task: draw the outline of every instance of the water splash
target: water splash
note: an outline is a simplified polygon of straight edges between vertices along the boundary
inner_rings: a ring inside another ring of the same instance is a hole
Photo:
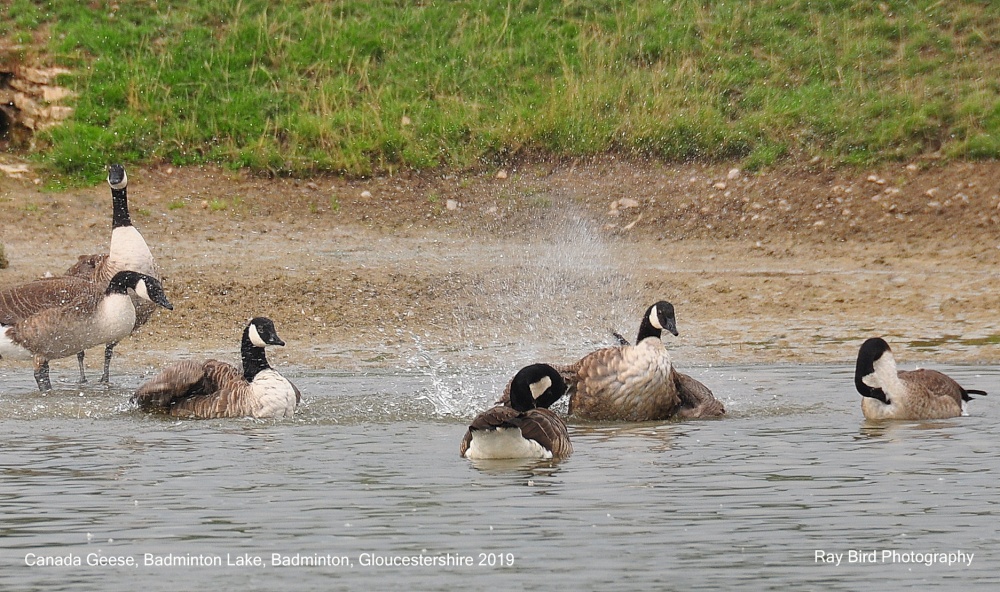
[[[502,384],[498,391],[493,369],[487,368],[481,363],[466,359],[467,364],[463,364],[437,356],[423,344],[420,338],[414,336],[414,342],[417,353],[407,359],[407,372],[420,374],[429,378],[430,384],[416,396],[416,400],[429,402],[433,406],[435,418],[465,418],[472,417],[492,405],[502,391]]]
[[[594,226],[571,208],[551,216],[532,232],[533,239],[495,251],[493,260],[464,287],[466,305],[456,308],[455,319],[465,339],[499,343],[516,355],[521,354],[528,358],[544,356],[575,356],[592,343],[606,344],[611,328],[626,328],[630,333],[644,305],[637,302],[636,283],[627,271],[628,263],[621,260]]]
[[[419,398],[432,403],[437,417],[471,417],[493,405],[500,396],[507,381],[522,366],[535,362],[568,363],[597,347],[612,344],[611,328],[631,331],[643,306],[637,303],[633,279],[596,228],[571,208],[554,214],[531,231],[530,239],[488,252],[470,276],[471,280],[460,287],[453,318],[456,334],[449,336],[449,343],[433,343],[415,333],[410,335],[417,353],[407,360],[406,372],[425,374],[431,383]]]

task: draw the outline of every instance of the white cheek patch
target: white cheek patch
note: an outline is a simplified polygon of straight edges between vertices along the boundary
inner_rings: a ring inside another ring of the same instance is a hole
[[[650,310],[649,316],[649,320],[651,324],[655,329],[662,330],[663,326],[661,324],[658,319],[658,311],[655,307]]]
[[[552,381],[550,377],[546,376],[541,379],[529,385],[533,398],[536,399],[552,386]]]
[[[134,290],[138,296],[147,300],[153,300],[149,297],[147,286],[145,280],[140,279],[137,283]]]
[[[878,382],[876,379],[876,375],[873,373],[867,375],[862,378],[862,382],[866,385],[873,388],[879,388]]]
[[[267,345],[261,337],[259,333],[255,324],[251,324],[249,330],[249,337],[252,344],[257,347],[264,347]]]

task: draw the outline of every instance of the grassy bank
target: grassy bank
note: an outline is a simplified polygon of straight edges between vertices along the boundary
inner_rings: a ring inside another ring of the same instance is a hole
[[[962,159],[1000,157],[1000,5],[986,1],[763,1],[581,2],[523,1],[433,2],[343,1],[339,2],[224,0],[101,3],[15,1],[3,5],[0,32],[7,39],[45,38],[48,61],[74,68],[71,83],[79,94],[73,121],[49,133],[41,156],[65,173],[97,179],[109,160],[197,163],[209,161],[282,173],[330,171],[358,174],[404,167],[461,166],[501,159],[527,149],[572,156],[615,151],[664,159],[742,159],[747,167],[765,166],[789,154],[850,163],[867,163],[937,152]]]

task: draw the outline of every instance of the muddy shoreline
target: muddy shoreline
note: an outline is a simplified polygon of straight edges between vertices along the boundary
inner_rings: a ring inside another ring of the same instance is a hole
[[[119,347],[115,367],[146,370],[185,356],[234,357],[240,329],[251,315],[271,315],[288,346],[273,353],[275,363],[348,372],[405,367],[421,355],[441,356],[457,363],[513,365],[540,356],[568,359],[609,341],[611,328],[631,337],[643,308],[659,298],[675,303],[681,336],[668,344],[680,366],[801,362],[851,365],[863,338],[880,334],[894,344],[900,363],[928,361],[992,364],[1000,361],[1000,187],[1000,163],[902,163],[870,171],[823,170],[804,165],[749,175],[730,165],[667,165],[607,159],[525,163],[498,171],[410,173],[371,179],[265,179],[215,168],[130,168],[131,213],[162,267],[174,311],[158,313],[150,324]],[[0,176],[1,238],[11,267],[0,271],[0,287],[69,268],[78,254],[106,251],[110,233],[110,194],[106,186],[54,193],[42,191],[43,181],[31,170],[17,177]],[[74,371],[76,360],[53,363],[54,375]],[[97,369],[100,354],[89,352],[91,373]]]

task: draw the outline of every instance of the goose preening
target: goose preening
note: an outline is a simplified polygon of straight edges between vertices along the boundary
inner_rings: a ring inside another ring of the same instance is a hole
[[[565,424],[558,416],[546,408],[536,406],[536,401],[553,402],[565,393],[566,385],[559,373],[547,364],[534,364],[522,368],[510,382],[510,406],[497,406],[478,415],[470,425],[460,445],[460,456],[476,460],[481,459],[548,458],[569,456],[573,450]]]
[[[949,376],[935,370],[921,369],[910,371],[897,370],[895,359],[887,342],[881,338],[870,338],[863,343],[858,354],[855,376],[855,386],[862,397],[862,410],[865,418],[873,420],[888,419],[915,420],[949,418],[965,415],[966,402],[972,399],[971,394],[986,396],[986,391],[965,389]]]
[[[669,302],[661,301],[649,307],[642,318],[635,345],[624,344],[594,351],[574,364],[556,367],[566,381],[568,388],[570,413],[587,419],[629,421],[663,420],[672,417],[712,417],[724,414],[724,407],[705,386],[693,378],[676,372],[661,337],[664,330],[678,336],[674,308]]]
[[[41,392],[51,390],[48,361],[70,356],[88,348],[113,341],[118,341],[130,334],[135,324],[137,312],[132,295],[168,309],[172,309],[158,280],[148,275],[132,271],[123,271],[114,275],[106,285],[72,277],[49,278],[23,284],[0,293],[0,359],[34,360],[36,382]]]
[[[109,254],[81,255],[76,263],[66,271],[65,275],[79,277],[104,285],[118,272],[128,270],[136,271],[161,280],[160,274],[147,244],[140,233],[132,224],[129,211],[127,190],[128,180],[124,167],[118,164],[109,166],[108,180],[112,195],[112,231]],[[156,306],[144,301],[136,300],[137,315],[133,331],[145,324],[156,310]],[[106,344],[105,350],[103,372],[99,382],[108,384],[110,364],[114,348],[117,344],[117,340]],[[84,362],[84,352],[80,351],[77,355],[82,383],[86,381]]]
[[[136,390],[133,400],[143,411],[160,411],[174,416],[196,418],[250,417],[261,418],[292,417],[300,400],[300,392],[294,385],[269,365],[264,348],[270,345],[284,346],[284,342],[278,337],[272,320],[265,317],[257,317],[250,320],[243,332],[241,344],[242,371],[227,363],[216,360],[179,362],[167,368]]]

